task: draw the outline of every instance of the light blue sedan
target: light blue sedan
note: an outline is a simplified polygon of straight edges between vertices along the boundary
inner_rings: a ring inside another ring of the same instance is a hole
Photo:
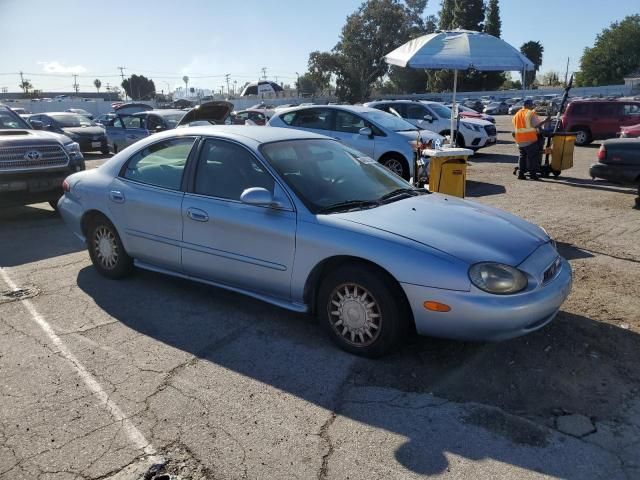
[[[69,227],[87,246],[94,266],[104,277],[122,278],[135,266],[240,292],[293,311],[313,313],[339,347],[357,354],[378,357],[397,346],[407,332],[458,339],[501,340],[532,332],[551,321],[570,292],[572,276],[569,264],[560,256],[548,235],[540,228],[510,214],[480,204],[417,189],[364,154],[326,136],[290,129],[238,126],[189,127],[160,133],[128,147],[97,169],[76,173],[66,179],[59,209]]]

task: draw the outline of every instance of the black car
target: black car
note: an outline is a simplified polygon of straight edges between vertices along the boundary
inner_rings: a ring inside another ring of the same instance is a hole
[[[41,131],[42,125],[37,119],[30,125],[18,115],[5,106],[0,105],[0,208],[16,205],[23,205],[42,202],[49,202],[53,208],[57,208],[57,201],[63,195],[63,180],[71,174],[85,169],[84,159],[77,143],[64,135]]]
[[[618,184],[637,186],[640,201],[640,138],[623,138],[621,139],[614,139],[603,142],[598,153],[598,163],[592,165],[589,171],[592,178],[601,178]],[[636,202],[640,207],[640,202]]]
[[[67,112],[49,112],[47,113],[31,115],[29,118],[29,122],[37,121],[42,123],[43,129],[52,132],[63,134],[67,136],[80,145],[81,151],[85,152],[96,151],[100,151],[104,154],[108,154],[109,150],[106,132],[103,126],[97,124],[83,115]]]

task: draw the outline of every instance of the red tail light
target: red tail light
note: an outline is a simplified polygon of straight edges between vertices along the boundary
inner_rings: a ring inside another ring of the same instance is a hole
[[[70,192],[70,185],[67,179],[65,179],[62,184],[63,191],[67,193]]]
[[[603,145],[602,144],[597,154],[597,157],[600,162],[604,161],[607,157],[606,147]]]

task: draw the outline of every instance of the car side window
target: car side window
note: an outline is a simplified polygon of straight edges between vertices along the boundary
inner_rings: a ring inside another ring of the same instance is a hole
[[[622,113],[622,104],[612,103],[604,103],[600,104],[594,104],[594,113],[598,116],[609,118],[614,118],[620,116]]]
[[[165,127],[161,118],[155,115],[149,115],[147,118],[147,129],[152,131],[156,129],[158,127]]]
[[[638,104],[625,104],[624,107],[624,115],[627,116],[640,116],[640,105]]]
[[[48,128],[52,126],[52,119],[49,117],[45,115],[41,115],[39,119],[43,124],[44,129],[45,128]]]
[[[124,178],[146,184],[174,190],[180,189],[185,164],[195,141],[193,137],[169,139],[148,146],[130,158],[122,174]]]
[[[343,111],[336,111],[336,125],[335,130],[339,132],[350,133],[358,133],[360,129],[367,126],[364,119],[349,112]]]
[[[332,111],[329,109],[315,109],[311,108],[296,112],[297,114],[293,121],[292,125],[303,128],[327,130],[331,130],[331,117]]]
[[[430,114],[425,107],[421,105],[411,104],[407,106],[407,119],[422,120],[426,114]]]
[[[589,114],[589,105],[585,103],[581,103],[583,104],[576,104],[572,105],[571,110],[571,115],[576,116],[584,116]]]
[[[244,190],[255,187],[265,188],[273,194],[275,182],[272,176],[249,150],[237,144],[223,140],[207,139],[201,150],[196,171],[194,193],[220,198],[239,201]]]
[[[280,117],[283,122],[288,125],[293,125],[294,120],[298,113],[294,112],[290,112],[290,113],[285,114]]]
[[[144,123],[145,125],[144,118],[141,116],[123,116],[122,118],[121,116],[122,122],[125,128],[144,128]]]

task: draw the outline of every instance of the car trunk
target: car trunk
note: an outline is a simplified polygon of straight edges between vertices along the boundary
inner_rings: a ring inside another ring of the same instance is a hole
[[[227,118],[233,110],[234,106],[232,103],[224,101],[212,101],[210,102],[206,102],[195,107],[186,113],[179,123],[178,126],[188,126],[196,122],[207,122],[211,124],[218,125],[224,124]]]

